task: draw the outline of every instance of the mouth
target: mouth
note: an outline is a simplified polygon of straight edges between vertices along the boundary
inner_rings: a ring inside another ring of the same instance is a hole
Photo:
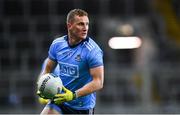
[[[86,36],[88,34],[86,33],[82,33],[83,36]]]

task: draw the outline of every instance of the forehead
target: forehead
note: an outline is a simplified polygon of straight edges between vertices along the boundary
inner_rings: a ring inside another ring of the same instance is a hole
[[[89,22],[89,18],[86,16],[77,16],[77,14],[74,18],[74,22],[78,23],[79,22]]]

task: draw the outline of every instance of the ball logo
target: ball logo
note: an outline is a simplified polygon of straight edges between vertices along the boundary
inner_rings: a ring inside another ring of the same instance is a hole
[[[46,86],[47,81],[50,79],[49,75],[46,79],[45,78],[40,87],[40,91],[43,92]]]

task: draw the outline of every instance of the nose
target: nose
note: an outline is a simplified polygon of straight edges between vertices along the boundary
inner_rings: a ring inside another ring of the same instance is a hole
[[[83,27],[83,31],[87,31],[89,27],[88,25],[84,25]]]
[[[83,31],[87,31],[87,28],[85,27],[84,26]]]

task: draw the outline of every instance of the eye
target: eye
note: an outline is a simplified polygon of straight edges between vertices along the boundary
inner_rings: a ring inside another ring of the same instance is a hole
[[[83,26],[85,24],[81,22],[77,25],[79,25]]]
[[[89,26],[89,23],[87,22],[88,23],[80,22],[76,25],[81,26]]]

